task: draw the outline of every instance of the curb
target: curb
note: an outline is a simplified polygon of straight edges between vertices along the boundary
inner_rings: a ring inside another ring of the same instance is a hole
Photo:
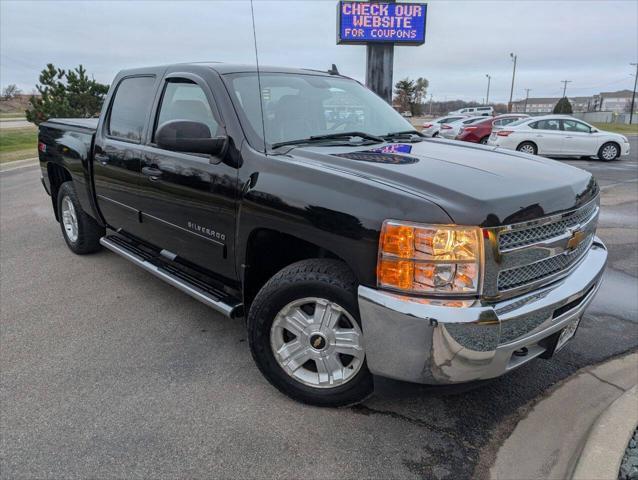
[[[635,425],[619,427],[610,425],[602,414],[613,411],[610,406],[638,385],[638,352],[631,351],[623,355],[593,366],[585,367],[555,386],[543,397],[524,407],[522,418],[517,418],[515,427],[500,440],[495,455],[486,462],[487,478],[494,480],[544,480],[549,479],[598,480],[617,480],[620,464]],[[629,409],[634,408],[634,417],[638,417],[637,393],[627,399]],[[605,471],[614,470],[611,476],[601,475],[598,469],[611,458],[611,464]],[[599,441],[595,435],[599,431],[606,432],[608,437]],[[600,451],[601,456],[593,454],[600,448],[609,448],[612,454]],[[626,423],[631,414],[627,411],[619,417]],[[597,467],[580,466],[581,460]],[[580,476],[574,476],[577,468]],[[611,440],[612,435],[620,438]]]
[[[612,403],[596,420],[589,432],[583,448],[577,462],[571,480],[588,480],[592,479],[611,480],[616,480],[626,447],[638,423],[638,385],[635,385]]]
[[[0,165],[0,173],[2,173],[29,167],[37,165],[38,161],[37,157],[27,159],[11,161],[4,164]]]

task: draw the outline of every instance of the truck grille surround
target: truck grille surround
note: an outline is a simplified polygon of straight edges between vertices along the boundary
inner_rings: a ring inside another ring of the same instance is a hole
[[[591,217],[594,212],[598,207],[595,201],[577,210],[568,213],[561,219],[557,221],[543,225],[517,229],[510,232],[502,233],[499,237],[499,249],[502,251],[513,248],[519,247],[536,243],[565,233],[567,229],[579,225]]]
[[[522,286],[534,281],[542,279],[550,275],[558,273],[568,268],[581,258],[585,252],[589,249],[593,240],[593,235],[589,235],[576,249],[531,264],[516,268],[501,271],[498,276],[498,287],[499,291],[506,290]]]
[[[486,237],[484,255],[485,268],[483,282],[483,294],[486,299],[500,299],[509,298],[557,280],[568,274],[585,256],[593,244],[599,213],[599,198],[597,197],[581,207],[563,213],[516,224],[485,229]]]

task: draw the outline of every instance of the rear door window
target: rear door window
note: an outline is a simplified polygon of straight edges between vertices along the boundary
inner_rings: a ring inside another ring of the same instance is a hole
[[[556,119],[547,119],[545,120],[541,120],[537,122],[536,123],[536,127],[532,127],[534,128],[542,130],[551,130],[555,131],[560,130],[560,120]]]
[[[108,135],[120,139],[136,143],[140,143],[152,104],[153,97],[155,92],[154,87],[155,78],[150,76],[132,77],[123,79],[118,85],[109,115],[107,130]]]

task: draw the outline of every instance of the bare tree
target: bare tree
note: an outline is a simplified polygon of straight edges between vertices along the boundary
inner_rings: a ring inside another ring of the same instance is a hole
[[[20,89],[14,84],[9,84],[8,86],[3,89],[2,96],[3,100],[9,100],[21,94],[22,93]]]

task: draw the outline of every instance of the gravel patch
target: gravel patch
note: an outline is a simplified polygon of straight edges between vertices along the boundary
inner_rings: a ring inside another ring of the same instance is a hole
[[[638,480],[638,428],[637,428],[629,442],[622,461],[618,477],[618,480]]]

